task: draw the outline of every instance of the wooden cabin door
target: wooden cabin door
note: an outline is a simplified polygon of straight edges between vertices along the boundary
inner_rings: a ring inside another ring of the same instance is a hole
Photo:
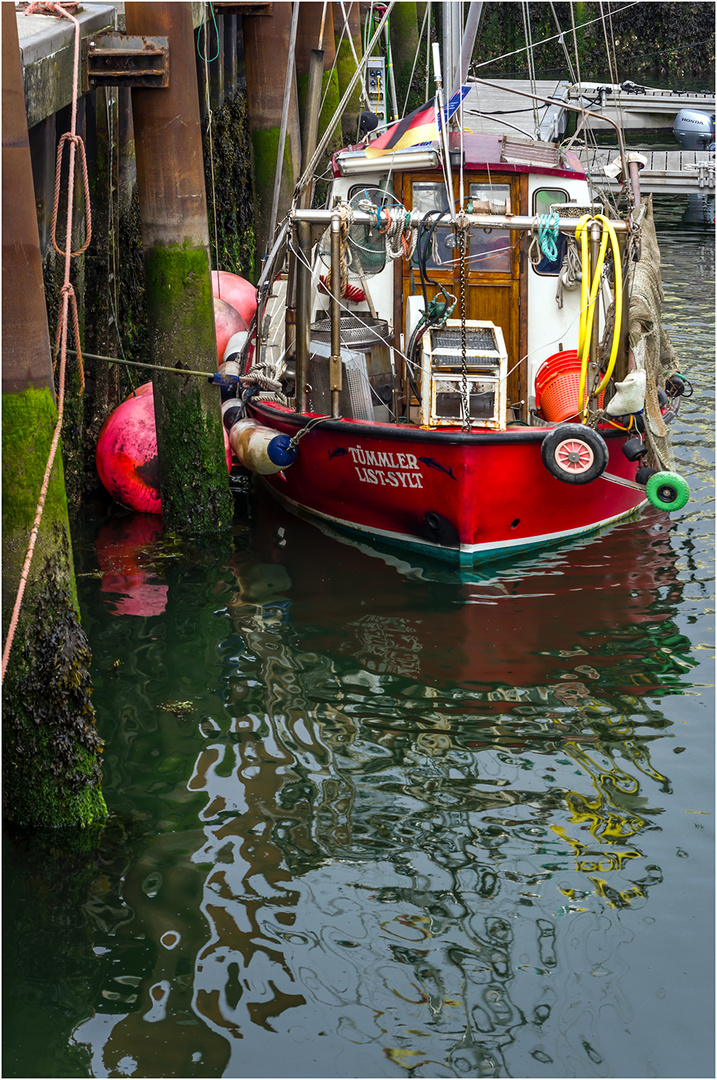
[[[465,269],[467,319],[491,321],[502,329],[508,355],[508,405],[516,404],[524,398],[521,375],[520,280],[519,232],[471,229]],[[460,318],[461,268],[456,234],[449,225],[436,226],[426,249],[427,276],[438,284],[426,284],[426,294],[429,300],[440,293],[439,285],[456,298],[456,305],[451,318]],[[517,176],[491,172],[490,179],[486,173],[464,173],[464,187],[467,198],[476,213],[519,213],[519,181]],[[428,174],[424,176],[403,177],[403,202],[407,208],[426,215],[426,227],[429,231],[438,216],[437,211],[446,209],[447,201],[445,183]],[[405,322],[406,300],[409,295],[423,295],[417,254],[409,270],[403,265],[402,290]],[[458,200],[458,179],[454,176],[454,199]]]

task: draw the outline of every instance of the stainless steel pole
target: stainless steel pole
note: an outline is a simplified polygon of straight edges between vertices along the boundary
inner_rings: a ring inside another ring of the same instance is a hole
[[[298,252],[296,267],[296,384],[295,392],[297,413],[308,413],[308,383],[310,344],[311,250],[311,227],[308,222],[300,221],[297,228]]]
[[[331,349],[330,362],[331,416],[336,418],[340,416],[340,406],[339,399],[342,386],[342,378],[340,346],[340,217],[336,212],[331,219],[331,295],[330,308],[331,330]]]

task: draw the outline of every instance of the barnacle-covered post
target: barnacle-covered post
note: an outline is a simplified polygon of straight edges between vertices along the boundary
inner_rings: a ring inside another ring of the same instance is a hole
[[[270,232],[271,211],[277,168],[277,159],[284,102],[285,75],[289,64],[289,47],[292,18],[292,5],[287,2],[271,5],[271,14],[244,14],[242,18],[246,76],[248,121],[252,140],[255,216],[256,256],[258,266],[273,242]],[[301,154],[299,115],[294,77],[288,106],[287,127],[278,204],[278,221],[283,218],[291,204],[294,187],[300,172]]]
[[[101,789],[101,744],[90,699],[89,648],[80,624],[74,578],[65,487],[60,453],[55,456],[34,551],[20,605],[16,601],[58,416],[55,397],[20,56],[14,4],[2,4],[2,186],[3,236],[2,245],[3,389],[2,404],[3,458],[2,518],[3,537],[2,606],[3,652],[3,813],[7,822],[34,827],[87,826],[103,821],[107,812]]]
[[[334,37],[336,52],[336,68],[338,75],[339,90],[341,97],[345,94],[363,54],[360,10],[358,4],[344,5],[344,13],[338,6],[334,23]],[[358,82],[347,104],[342,117],[342,131],[344,144],[353,143],[356,138],[358,116],[362,108],[362,84]],[[394,11],[406,5],[395,5]]]
[[[217,357],[209,256],[209,238],[191,5],[183,3],[151,4],[130,1],[124,6],[128,34],[166,36],[169,50],[169,86],[131,89],[136,143],[137,174],[152,362],[168,367],[216,371]],[[163,520],[167,527],[185,535],[206,535],[229,530],[233,506],[228,484],[219,402],[216,390],[197,377],[183,378],[162,372],[154,374],[154,400]]]

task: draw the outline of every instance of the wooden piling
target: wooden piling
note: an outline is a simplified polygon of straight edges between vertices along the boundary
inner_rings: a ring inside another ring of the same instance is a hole
[[[403,2],[395,5],[390,14],[390,35],[394,75],[399,111],[402,112],[408,93],[411,74],[418,45],[418,32],[419,26],[416,2]],[[420,78],[414,77],[414,90],[419,90]],[[418,104],[424,99],[421,93]],[[411,111],[409,106],[405,111]]]
[[[169,41],[171,74],[169,87],[159,89],[137,88],[132,90],[138,185],[152,362],[166,366],[216,371],[217,359],[210,274],[209,239],[191,5],[184,3],[148,4],[134,1],[124,5],[128,34],[166,36]],[[205,535],[230,529],[233,506],[229,489],[217,390],[197,378],[155,373],[153,381],[163,520],[167,527],[184,535]]]
[[[252,142],[254,183],[256,248],[257,265],[261,262],[271,241],[269,231],[283,103],[285,75],[287,69],[292,9],[291,3],[273,4],[271,15],[243,16],[244,53],[246,74],[248,119]],[[278,221],[283,218],[290,206],[294,187],[300,175],[301,147],[298,105],[295,88],[291,96],[278,207]]]
[[[342,98],[356,70],[356,61],[353,53],[360,61],[362,57],[362,40],[359,4],[355,2],[343,5],[346,11],[348,26],[344,28],[344,17],[340,5],[335,5],[334,18],[334,33],[339,93]],[[344,145],[356,142],[358,117],[362,109],[361,84],[358,83],[348,103],[342,119],[342,136]]]
[[[114,294],[117,290],[116,182],[117,156],[114,146],[117,127],[116,90],[101,86],[88,100],[90,138],[87,149],[89,179],[93,218],[92,241],[84,258],[85,283],[83,352],[116,357],[119,353],[118,338],[113,316]],[[84,470],[83,491],[102,490],[95,463],[95,450],[98,436],[107,415],[117,403],[119,384],[117,367],[105,364],[88,364],[85,374],[83,461]]]
[[[339,73],[335,62],[336,54],[333,14],[333,4],[311,1],[301,3],[296,52],[297,89],[301,116],[305,115],[312,50],[322,50],[324,54],[324,68],[321,93],[322,107],[319,116],[318,132],[320,138],[335,115],[340,100]],[[344,145],[341,126],[334,133],[326,152],[327,158]]]
[[[3,684],[3,810],[6,821],[35,827],[88,826],[103,820],[107,813],[101,789],[100,758],[102,745],[95,728],[95,715],[90,700],[89,649],[79,621],[62,462],[56,455],[22,602],[15,623],[13,611],[57,420],[53,375],[15,9],[14,5],[2,4],[2,158],[3,474],[2,525],[3,529],[2,618],[4,647],[13,627],[13,638]]]

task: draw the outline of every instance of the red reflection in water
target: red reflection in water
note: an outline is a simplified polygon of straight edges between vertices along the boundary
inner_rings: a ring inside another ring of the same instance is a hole
[[[405,575],[412,557],[368,555],[369,548],[336,537],[286,512],[262,496],[258,501],[257,546],[267,559],[279,563],[291,579],[292,619],[305,648],[351,656],[370,671],[409,677],[441,686],[447,682],[487,693],[497,686],[556,686],[566,704],[577,704],[577,697],[590,697],[607,673],[631,694],[644,694],[660,682],[656,672],[629,673],[629,639],[642,637],[645,625],[665,624],[682,591],[669,536],[670,521],[659,511],[646,510],[640,521],[605,532],[587,541],[539,553],[512,570],[485,568],[485,577],[435,588],[430,618],[426,616],[426,593],[433,588],[429,579],[417,586]],[[358,579],[370,605],[366,613],[346,623],[346,596]],[[313,625],[314,606],[300,603],[308,595],[322,606],[322,630]],[[615,650],[622,652],[624,673],[617,675]],[[637,648],[636,657],[644,653],[644,643]],[[242,584],[241,569],[233,567]]]
[[[106,594],[117,594],[117,599],[106,598],[109,612],[116,615],[152,616],[162,614],[166,608],[168,587],[155,581],[156,576],[149,562],[147,547],[158,540],[162,531],[162,521],[155,515],[135,515],[110,520],[100,529],[96,542],[96,551],[99,567],[103,574],[100,590]]]

